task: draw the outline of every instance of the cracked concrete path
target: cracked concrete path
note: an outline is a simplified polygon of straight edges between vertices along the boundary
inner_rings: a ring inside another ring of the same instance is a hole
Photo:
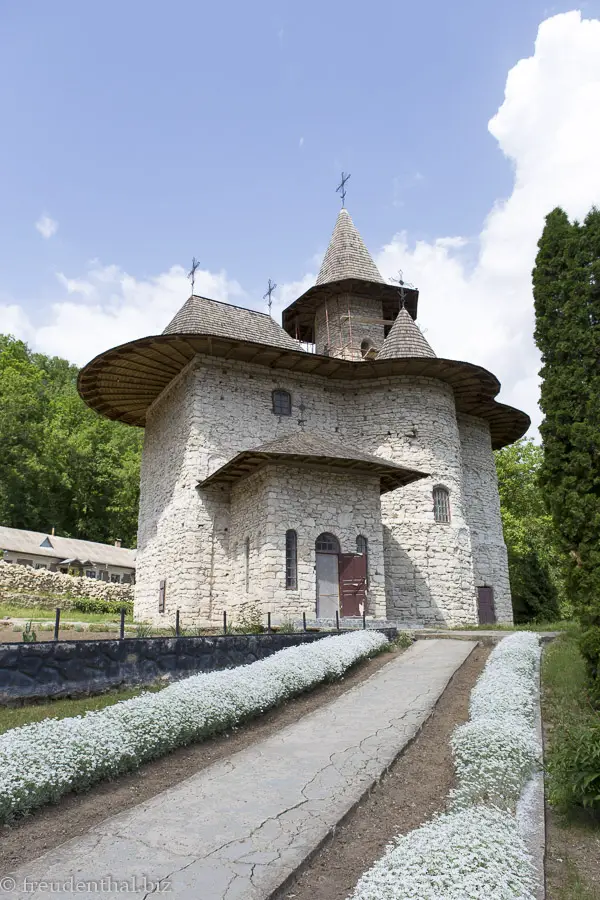
[[[119,898],[126,889],[142,898],[165,891],[181,900],[266,900],[309,855],[382,774],[425,721],[451,677],[475,647],[470,641],[422,640],[343,695],[269,737],[192,776],[146,802],[106,821],[11,873],[15,885],[0,877],[0,898],[53,897],[64,890],[88,898]]]

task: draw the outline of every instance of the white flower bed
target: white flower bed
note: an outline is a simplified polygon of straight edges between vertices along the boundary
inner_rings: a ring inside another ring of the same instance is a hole
[[[101,779],[114,777],[178,747],[225,730],[324,681],[339,678],[352,664],[376,651],[388,642],[380,632],[363,631],[347,635],[334,636],[280,651],[261,661],[234,669],[193,676],[178,682],[157,693],[148,693],[81,716],[59,720],[50,719],[11,730],[0,736],[0,821],[59,798],[70,791],[84,789]]]
[[[522,809],[518,819],[513,813],[528,781],[540,766],[541,750],[535,727],[538,666],[541,652],[538,635],[520,632],[502,640],[490,655],[484,670],[471,694],[469,722],[455,730],[451,742],[454,755],[458,786],[450,795],[452,811],[395,840],[383,856],[359,881],[351,900],[480,900],[535,900],[536,872],[521,833]]]
[[[384,855],[358,882],[350,900],[473,900],[534,900],[535,872],[513,816],[496,809],[480,806],[440,816],[404,836],[395,839]]]
[[[471,695],[469,722],[455,730],[451,740],[457,775],[458,786],[451,794],[451,801],[457,807],[485,802],[513,811],[525,785],[541,764],[541,746],[536,732],[534,715],[537,701],[537,686],[536,681],[540,655],[539,637],[530,633],[519,633],[504,639],[493,651]]]

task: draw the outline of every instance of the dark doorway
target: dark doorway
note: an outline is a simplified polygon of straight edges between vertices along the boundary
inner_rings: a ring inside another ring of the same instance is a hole
[[[496,624],[496,617],[494,605],[494,601],[493,588],[488,586],[478,587],[478,614],[479,624]]]
[[[341,616],[361,616],[365,610],[367,586],[367,554],[339,554],[339,575],[341,610]]]

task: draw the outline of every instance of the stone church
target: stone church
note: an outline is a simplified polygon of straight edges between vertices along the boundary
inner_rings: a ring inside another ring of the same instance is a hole
[[[86,403],[105,416],[145,428],[141,481],[135,612],[138,619],[170,625],[178,608],[184,624],[221,623],[224,610],[234,620],[254,609],[280,619],[368,616],[407,623],[448,624],[513,621],[493,451],[520,438],[530,425],[526,414],[494,400],[501,386],[490,372],[474,364],[438,358],[415,322],[419,297],[413,287],[385,283],[346,209],[342,208],[315,284],[283,311],[282,327],[267,314],[192,295],[160,335],[144,337],[100,354],[81,371],[78,389]]]

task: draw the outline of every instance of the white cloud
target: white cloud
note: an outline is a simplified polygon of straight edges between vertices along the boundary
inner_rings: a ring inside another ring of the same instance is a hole
[[[509,198],[494,205],[477,240],[477,253],[474,263],[455,252],[467,242],[463,237],[411,243],[406,233],[397,234],[376,258],[384,275],[391,276],[400,268],[420,289],[419,322],[428,328],[427,337],[438,355],[474,361],[491,369],[503,382],[502,400],[523,408],[538,422],[539,358],[532,336],[534,324],[531,273],[545,215],[560,204],[571,217],[583,217],[593,204],[600,204],[600,118],[595,112],[600,108],[600,20],[583,20],[577,11],[551,17],[540,24],[533,56],[519,61],[508,73],[504,100],[487,127],[514,168],[514,186]]]
[[[44,239],[49,239],[58,231],[58,222],[44,213],[35,223],[35,227]]]
[[[504,100],[487,126],[515,171],[512,195],[494,204],[478,237],[444,235],[434,240],[413,242],[405,232],[396,234],[375,258],[385,276],[392,277],[400,269],[420,290],[420,321],[437,355],[477,362],[492,370],[503,382],[502,400],[525,409],[537,421],[539,358],[532,339],[533,321],[531,271],[545,215],[556,205],[562,205],[570,216],[582,217],[594,203],[600,204],[600,117],[594,114],[600,107],[600,20],[583,20],[577,11],[551,17],[540,25],[533,56],[519,61],[508,74]],[[35,328],[13,301],[0,308],[1,331],[14,331],[40,349],[82,363],[109,346],[161,331],[190,293],[184,269],[178,266],[158,275],[138,280],[114,266],[102,266],[96,262],[82,276],[57,275],[64,292],[48,310],[47,322]],[[249,300],[240,287],[225,274],[199,270],[196,276],[196,293],[265,309],[262,299]],[[315,281],[312,273],[296,282],[281,285],[274,296],[274,318]],[[306,266],[314,270],[320,260],[310,260]]]

